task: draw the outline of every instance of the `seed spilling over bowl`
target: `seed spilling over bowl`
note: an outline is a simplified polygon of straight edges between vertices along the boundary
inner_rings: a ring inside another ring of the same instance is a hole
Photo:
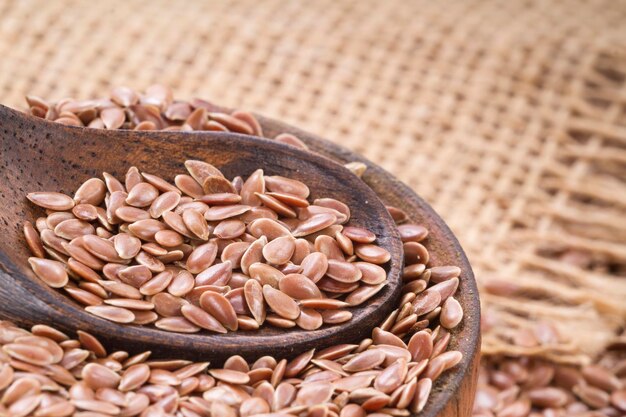
[[[466,295],[455,294],[459,281],[466,281],[468,272],[453,266],[442,265],[436,249],[431,259],[427,248],[439,239],[421,224],[411,224],[410,215],[395,207],[387,208],[398,226],[406,254],[402,280],[401,297],[390,314],[380,317],[378,325],[352,344],[343,343],[324,349],[299,350],[290,357],[283,355],[264,356],[251,363],[238,356],[229,357],[221,368],[207,369],[207,363],[191,363],[175,358],[168,360],[147,360],[150,351],[126,359],[125,352],[107,353],[102,344],[82,331],[78,336],[80,343],[46,326],[33,326],[33,334],[52,338],[67,352],[60,364],[76,378],[62,378],[57,382],[63,388],[51,394],[64,409],[85,411],[82,400],[94,398],[117,405],[123,415],[155,414],[190,415],[252,415],[273,413],[277,415],[407,415],[424,411],[428,414],[441,404],[428,398],[441,399],[441,388],[452,375],[440,376],[467,369],[469,359],[453,348],[467,342],[458,335],[473,321],[457,309],[455,301],[446,301],[453,296],[463,301]],[[100,102],[109,107],[113,103],[123,109],[127,118],[121,129],[200,130],[217,127],[214,116],[207,112],[224,111],[203,100],[174,101],[170,90],[157,86],[141,95],[127,88],[116,89],[111,99],[74,102],[49,103],[29,96],[30,114],[54,120],[63,112],[60,123],[76,124],[81,105],[92,106],[90,127],[103,127]],[[163,315],[158,327],[178,327],[180,331],[197,331],[197,326],[181,318],[181,297],[174,295],[196,281],[182,276],[174,292],[169,289],[151,297],[159,311],[134,310],[137,322],[152,322],[151,314]],[[310,311],[318,311],[325,323],[342,322],[350,311],[344,308],[346,301],[314,298],[298,301],[301,313],[297,320],[306,326],[320,319]],[[86,388],[81,370],[93,362],[105,364],[122,377],[117,389]],[[335,239],[341,250],[348,253],[350,245],[371,243],[377,237],[365,230],[345,226]],[[288,325],[293,323],[270,311],[261,303],[249,309],[256,316],[238,321],[239,328],[258,325],[256,319]],[[200,199],[205,190],[192,176],[175,177],[175,184],[185,195]],[[303,274],[316,284],[325,279],[328,264],[321,269],[313,257],[302,264]],[[25,331],[0,322],[0,345],[25,335]],[[46,253],[33,225],[25,225],[26,238],[33,253]],[[374,287],[380,278],[376,269],[354,261],[361,270],[361,281]],[[279,280],[277,269],[260,262],[243,273],[249,276],[270,271],[269,280]],[[227,112],[252,126],[255,135],[264,136],[258,122],[249,113],[238,111]],[[48,229],[47,223],[56,224],[69,218],[65,212],[37,220],[37,229]],[[185,224],[166,210],[161,217],[170,217],[171,229],[184,236]],[[263,293],[263,286],[256,279],[247,279],[242,292]],[[41,238],[49,248],[63,248],[50,229]],[[275,136],[276,141],[304,147],[304,143],[292,134]],[[142,265],[124,274],[141,282],[149,270]],[[64,287],[91,300],[98,297],[87,290],[96,286]],[[345,165],[359,178],[367,167],[360,161]],[[116,191],[127,192],[122,183],[118,185],[105,173],[105,182]],[[128,222],[151,218],[140,212],[127,209],[135,218],[121,219]],[[0,367],[0,378],[14,373],[10,363]],[[127,259],[134,258],[141,248],[141,243],[138,248],[131,245],[125,255]],[[70,262],[94,282],[102,278]],[[13,385],[32,374],[16,370]],[[115,274],[120,266],[102,268],[105,277]],[[205,105],[208,109],[203,118],[190,115]],[[222,274],[217,267],[202,278],[209,279]],[[142,182],[141,175],[136,170],[130,174],[131,181]],[[278,194],[291,194],[286,189],[264,193],[274,197]],[[241,294],[235,292],[230,299],[239,304]],[[291,196],[291,209],[302,199]],[[234,123],[221,129],[238,131]],[[154,240],[160,245],[159,238],[163,232],[157,231]],[[202,201],[212,207],[212,198]],[[239,201],[224,197],[232,205]],[[8,389],[0,386],[0,397]],[[298,281],[297,276],[284,282]],[[37,408],[37,414],[48,415]],[[74,111],[76,118],[67,117]],[[353,299],[361,293],[354,291]]]
[[[51,287],[62,288],[92,314],[117,323],[152,324],[162,330],[189,333],[203,329],[219,333],[257,329],[265,323],[278,327],[314,330],[325,324],[334,325],[351,320],[350,307],[358,306],[377,294],[387,283],[386,265],[390,259],[390,252],[376,245],[375,233],[357,225],[345,226],[351,219],[351,207],[333,198],[309,199],[310,188],[300,181],[280,176],[266,176],[261,168],[245,179],[239,177],[229,180],[214,166],[203,161],[189,160],[184,163],[188,172],[176,176],[173,184],[158,176],[130,167],[122,182],[107,172],[102,179],[91,178],[80,186],[73,197],[57,192],[36,192],[26,195],[31,202],[46,209],[48,215],[37,220],[38,234],[29,222],[24,227],[26,240],[34,256],[29,260],[35,274]]]

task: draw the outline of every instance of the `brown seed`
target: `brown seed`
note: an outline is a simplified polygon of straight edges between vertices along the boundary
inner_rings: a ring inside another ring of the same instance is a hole
[[[175,183],[179,190],[183,193],[188,195],[194,198],[199,198],[203,196],[203,190],[201,185],[192,177],[188,175],[177,175],[175,178]]]
[[[139,289],[140,293],[144,295],[154,295],[163,291],[169,286],[173,278],[173,274],[170,270],[166,270],[156,275],[148,281],[142,285]]]
[[[431,288],[423,292],[416,297],[412,304],[413,306],[413,312],[419,316],[426,314],[432,311],[440,304],[441,300],[441,296],[439,292],[433,291],[431,286]]]
[[[17,379],[11,383],[11,384],[4,392],[0,401],[1,404],[6,405],[10,405],[17,401],[22,397],[28,397],[39,394],[41,389],[41,384],[38,379],[35,379],[33,375]]]
[[[292,179],[279,176],[265,176],[265,184],[269,191],[282,193],[289,194],[305,199],[308,197],[310,192],[308,187],[303,183],[299,181]]]
[[[427,290],[428,291],[438,292],[442,301],[453,295],[456,291],[458,287],[459,283],[459,278],[453,278],[434,285]]]
[[[101,305],[103,302],[102,298],[88,291],[83,290],[75,287],[65,286],[64,289],[74,299],[80,303],[84,305],[89,305],[93,306],[97,305]]]
[[[150,377],[150,367],[145,364],[137,364],[129,367],[125,370],[121,378],[118,388],[121,391],[131,391],[136,389],[142,386]]]
[[[242,221],[238,220],[224,220],[219,223],[215,228],[213,232],[218,238],[227,239],[233,239],[238,237],[242,235],[245,231],[246,226]]]
[[[41,258],[45,258],[45,252],[39,235],[33,226],[30,222],[24,222],[23,229],[24,234],[26,242],[32,254],[36,257]]]
[[[622,390],[617,390],[612,392],[610,399],[612,405],[618,409],[622,411],[626,411],[626,389],[620,389]]]
[[[206,178],[202,184],[202,190],[205,195],[217,194],[226,193],[235,193],[236,191],[233,186],[232,183],[222,176],[212,175]]]
[[[588,385],[577,385],[571,391],[586,404],[591,407],[596,408],[601,408],[605,407],[609,404],[610,398],[609,394],[602,390]],[[558,400],[562,400],[563,404],[567,401],[567,397],[563,400],[560,396]],[[563,391],[557,388],[551,388],[553,390],[558,390],[565,395]],[[557,406],[548,405],[552,407],[559,407],[562,405],[555,405]],[[531,400],[535,404],[532,395]],[[551,389],[549,388],[543,388],[543,390]],[[550,402],[552,405],[553,401]]]
[[[207,223],[202,213],[192,209],[187,209],[182,214],[182,218],[185,225],[190,232],[198,238],[202,240],[207,240],[209,235],[209,231]]]
[[[121,323],[128,323],[132,322],[135,318],[134,314],[129,310],[123,308],[111,306],[98,305],[96,306],[89,306],[85,307],[86,311],[97,316],[114,322]]]
[[[135,236],[143,240],[148,241],[153,241],[156,233],[167,228],[164,224],[157,220],[153,219],[148,219],[144,220],[140,220],[133,223],[128,226],[129,231]]]
[[[193,289],[195,284],[194,278],[192,274],[185,270],[183,270],[176,274],[168,286],[167,291],[171,294],[178,297],[183,297]]]
[[[125,298],[113,298],[105,300],[106,304],[124,308],[132,310],[151,310],[154,308],[154,304],[148,301],[142,300],[133,299]]]
[[[205,219],[209,221],[218,221],[241,215],[242,214],[250,210],[252,206],[237,204],[232,205],[215,206],[208,209],[204,214]]]
[[[54,210],[61,211],[69,210],[73,208],[75,204],[74,200],[70,197],[64,194],[55,192],[35,192],[27,194],[27,197],[30,201],[39,206],[45,208]]]
[[[31,267],[37,276],[49,286],[55,288],[60,288],[65,286],[69,280],[68,275],[63,264],[60,262],[52,260],[33,257],[29,257],[28,261]]]
[[[192,177],[196,180],[198,184],[202,184],[207,177],[214,175],[223,176],[220,170],[210,164],[206,162],[195,160],[185,160],[185,166],[189,172]]]
[[[428,378],[423,378],[418,381],[416,390],[415,395],[411,403],[410,408],[412,412],[417,413],[421,412],[425,406],[430,394],[432,387],[432,380]]]
[[[428,332],[424,331],[419,331],[413,335],[409,341],[408,345],[408,349],[411,355],[412,360],[418,362],[422,360],[430,358],[433,348],[433,342],[431,336]]]
[[[239,371],[227,369],[212,369],[208,371],[210,375],[217,379],[231,384],[242,385],[247,383],[251,380],[247,373]]]
[[[106,129],[116,129],[120,128],[123,124],[125,120],[125,114],[123,110],[119,108],[115,107],[112,107],[101,110],[100,116],[103,122]]]
[[[259,325],[262,325],[265,320],[266,315],[263,292],[263,288],[259,282],[253,279],[246,281],[244,288],[244,294],[247,305],[252,315]]]
[[[328,268],[326,272],[326,275],[331,278],[340,282],[348,283],[352,283],[356,282],[360,280],[362,276],[361,270],[357,266],[352,263],[342,261],[338,261],[334,259],[328,259]]]
[[[275,289],[268,285],[264,285],[262,291],[266,302],[273,311],[282,317],[290,320],[294,320],[300,315],[300,309],[295,301],[291,297],[280,291]]]
[[[122,191],[116,191],[111,193],[107,202],[106,207],[106,216],[103,216],[99,210],[98,214],[98,218],[101,223],[106,226],[107,224],[109,225],[108,230],[111,224],[117,224],[121,222],[115,213],[120,208],[126,205],[125,201],[128,195]]]
[[[109,192],[112,193],[117,191],[126,192],[125,186],[118,180],[112,175],[106,172],[103,173],[104,181]]]
[[[277,265],[281,265],[287,263],[291,258],[295,249],[295,240],[290,236],[283,236],[275,239],[266,244],[263,248],[262,251],[264,258],[270,263]]]
[[[363,285],[353,291],[347,296],[345,300],[349,305],[354,306],[359,305],[368,300],[378,293],[379,291],[383,289],[386,284],[386,280],[382,283],[377,285]]]
[[[142,295],[138,289],[133,286],[126,284],[122,282],[113,281],[99,280],[98,284],[111,293],[117,295],[121,297],[139,300],[142,298]]]
[[[323,309],[328,309],[332,310],[344,308],[349,306],[349,304],[343,301],[338,300],[329,298],[322,298],[318,299],[304,299],[300,301],[300,305],[304,308]]]
[[[251,243],[251,244],[246,250],[241,259],[241,267],[242,271],[246,274],[250,274],[250,266],[263,260],[262,248],[268,243],[266,236],[262,236]]]
[[[85,220],[92,221],[98,219],[98,214],[96,206],[89,204],[76,204],[72,210],[72,214],[77,218],[81,220]]]
[[[538,407],[554,408],[558,408],[564,406],[568,399],[566,392],[558,388],[548,387],[538,388],[530,390],[527,393],[530,400],[532,404]]]
[[[383,248],[372,244],[359,244],[355,246],[355,252],[358,257],[365,261],[370,262],[376,264],[383,264],[389,261],[391,256],[389,252]]]
[[[336,380],[332,382],[334,387],[336,391],[343,392],[348,392],[350,393],[357,390],[362,389],[368,388],[371,384],[376,376],[377,375],[368,375],[364,374],[357,374],[342,378]]]
[[[324,322],[321,314],[313,309],[305,308],[300,310],[300,314],[296,320],[296,324],[301,328],[305,330],[313,330],[317,329],[322,326]]]
[[[243,256],[249,247],[250,247],[251,243],[247,242],[232,242],[227,245],[223,250],[220,259],[221,257],[222,262],[231,262],[233,269],[240,268],[240,264]]]
[[[116,372],[105,366],[95,363],[89,363],[82,368],[81,375],[83,380],[88,387],[94,390],[101,388],[117,388],[121,380],[121,378]]]
[[[589,365],[582,368],[582,375],[588,383],[608,392],[619,389],[621,388],[621,384],[618,378],[607,369],[599,365]]]
[[[186,264],[187,270],[193,274],[197,274],[210,267],[213,263],[217,255],[217,245],[213,242],[209,242],[195,248],[188,258]]]
[[[322,295],[315,283],[302,274],[288,274],[278,282],[280,291],[297,300],[315,298],[322,298]]]
[[[457,326],[461,321],[463,317],[463,310],[459,302],[453,297],[449,297],[443,304],[442,309],[440,313],[440,322],[442,326],[448,329],[451,329]]]
[[[353,373],[373,369],[382,364],[385,359],[385,354],[380,350],[372,349],[374,350],[367,350],[361,353],[354,357],[345,364],[342,368],[346,371]]]
[[[117,271],[116,276],[118,278],[122,281],[136,288],[140,287],[147,282],[152,278],[152,273],[149,268],[143,265],[135,265],[125,268],[123,267]],[[106,271],[106,266],[104,270]]]
[[[166,181],[161,177],[143,172],[142,175],[145,181],[149,183],[163,193],[173,192],[180,195],[180,190],[173,185]]]
[[[258,191],[255,195],[261,202],[265,206],[274,211],[280,215],[285,217],[295,219],[297,216],[296,212],[290,207],[286,204],[274,197],[266,194],[258,193]]]
[[[352,319],[352,312],[345,310],[323,310],[319,313],[321,313],[323,320],[324,324],[338,324],[346,322]]]
[[[197,326],[205,329],[219,333],[226,333],[227,331],[218,320],[217,320],[211,315],[202,309],[191,304],[186,304],[181,307],[181,311],[184,317],[192,323]]]
[[[196,285],[226,285],[230,280],[232,276],[232,261],[225,261],[225,262],[213,265],[198,274],[195,278]]]
[[[439,283],[446,280],[460,276],[461,270],[459,267],[453,266],[436,266],[431,268],[430,267],[431,275],[430,280],[435,283]]]
[[[89,204],[95,206],[99,206],[104,201],[107,188],[106,183],[97,178],[91,178],[84,182],[75,193],[74,200],[76,204]]]
[[[172,332],[187,333],[194,333],[200,331],[201,329],[193,324],[189,321],[182,317],[167,317],[159,319],[155,322],[155,326],[159,329]]]
[[[311,406],[328,402],[332,397],[334,390],[332,384],[325,382],[317,382],[308,384],[302,386],[298,392],[294,401],[294,405],[300,405]]]
[[[94,336],[89,333],[84,331],[78,330],[77,333],[80,344],[86,349],[88,349],[100,358],[107,356],[107,351],[98,339]],[[67,369],[71,369],[71,367],[67,367]]]
[[[269,242],[280,237],[290,237],[291,235],[290,231],[286,227],[274,220],[269,218],[261,218],[251,222],[248,226],[248,230],[253,236],[258,238],[265,235]]]
[[[74,405],[69,402],[64,400],[59,400],[61,401],[48,405],[44,406],[43,404],[39,407],[34,415],[37,417],[66,417],[70,416],[74,413],[75,409]]]
[[[165,270],[165,265],[158,259],[154,256],[144,251],[140,251],[138,255],[135,257],[135,261],[139,264],[145,266],[153,272],[161,272]]]
[[[95,233],[95,228],[89,223],[81,220],[75,219],[69,219],[61,222],[54,228],[54,232],[57,236],[67,240],[71,240],[84,235],[90,235]]]
[[[235,310],[226,297],[218,293],[207,291],[200,296],[200,306],[219,321],[223,326],[232,331],[236,331],[238,327],[237,316]]]
[[[349,238],[353,241],[359,243],[370,243],[376,240],[376,235],[370,231],[366,229],[358,227],[354,227],[350,226],[351,227],[345,227],[342,232],[345,236]]]
[[[425,239],[428,235],[428,230],[424,226],[412,224],[407,224],[398,226],[398,230],[400,234],[402,241],[405,242],[409,241],[420,242]]]
[[[124,259],[120,257],[112,241],[98,237],[94,235],[87,235],[82,238],[83,247],[95,256],[107,262],[118,263],[125,263]]]
[[[337,218],[333,214],[327,213],[321,213],[313,216],[308,219],[301,222],[298,226],[293,232],[293,237],[300,237],[309,235],[324,229],[334,224]]]
[[[149,214],[154,218],[159,218],[164,212],[172,210],[179,204],[180,200],[180,194],[174,191],[167,191],[156,198],[152,203],[149,210]]]
[[[242,205],[243,204],[250,206],[261,206],[261,199],[256,195],[265,193],[265,178],[263,175],[263,169],[258,169],[252,173],[248,179],[244,182],[240,192]]]
[[[136,104],[139,100],[138,94],[133,90],[127,87],[116,87],[111,90],[111,97],[112,101],[121,106],[126,107]]]
[[[383,268],[378,265],[373,264],[368,262],[354,262],[354,265],[360,269],[362,274],[361,281],[366,284],[372,285],[376,285],[380,284],[385,281],[387,277],[387,273]]]
[[[428,264],[430,257],[428,251],[422,244],[415,242],[410,241],[403,244],[403,248],[405,253],[405,264],[409,265],[417,263]]]
[[[328,260],[324,254],[319,252],[313,252],[305,257],[302,262],[301,265],[303,269],[302,274],[306,276],[314,282],[318,282],[326,273],[328,269]]]
[[[2,350],[11,357],[29,364],[40,366],[44,366],[52,364],[55,358],[49,350],[40,346],[17,343],[10,343],[3,346]]]
[[[140,182],[132,187],[128,192],[128,196],[125,201],[128,204],[135,207],[146,207],[150,206],[153,202],[159,195],[159,191],[152,185],[146,182]]]

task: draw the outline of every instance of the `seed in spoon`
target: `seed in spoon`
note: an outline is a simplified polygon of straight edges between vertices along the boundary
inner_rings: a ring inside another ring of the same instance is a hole
[[[55,192],[34,192],[27,194],[27,197],[30,201],[39,206],[45,208],[60,211],[69,210],[73,208],[75,204],[74,200],[70,197],[64,194]]]
[[[290,297],[281,291],[275,289],[268,285],[263,285],[263,291],[264,299],[272,310],[285,319],[294,320],[300,315],[300,309],[295,301]]]
[[[55,288],[63,288],[68,282],[69,278],[66,270],[62,263],[54,260],[31,257],[28,260],[33,270],[37,276],[49,286]]]

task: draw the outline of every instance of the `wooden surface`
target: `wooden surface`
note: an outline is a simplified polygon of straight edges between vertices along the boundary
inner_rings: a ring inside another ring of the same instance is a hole
[[[0,173],[5,180],[0,186],[0,222],[3,226],[5,240],[0,241],[0,278],[3,284],[0,288],[0,316],[9,317],[23,324],[44,321],[66,329],[81,328],[95,333],[112,345],[132,350],[124,341],[130,338],[140,342],[134,346],[138,349],[154,348],[156,355],[199,358],[216,362],[230,345],[223,337],[219,352],[207,347],[211,336],[197,335],[170,335],[156,330],[122,327],[85,314],[79,306],[67,303],[62,311],[59,306],[67,300],[63,295],[43,287],[26,276],[26,252],[20,228],[23,219],[33,215],[33,211],[24,199],[25,193],[37,189],[57,189],[72,192],[84,177],[96,175],[106,168],[118,174],[130,164],[165,167],[172,173],[172,155],[180,155],[183,159],[200,156],[209,158],[217,150],[209,147],[218,135],[206,133],[189,134],[177,147],[166,141],[175,135],[165,133],[135,134],[128,132],[121,133],[121,138],[112,140],[103,131],[88,131],[87,140],[72,145],[71,138],[84,133],[79,129],[49,125],[45,122],[26,118],[8,108],[0,107],[0,118],[2,122],[0,148]],[[268,135],[289,131],[298,135],[316,152],[340,162],[361,161],[370,166],[363,179],[385,203],[402,208],[416,221],[427,226],[431,230],[427,243],[433,265],[453,264],[462,267],[460,289],[457,296],[465,311],[464,321],[453,332],[450,348],[463,352],[464,360],[451,372],[446,373],[437,380],[428,404],[420,416],[470,417],[475,388],[478,359],[480,308],[476,286],[469,262],[451,231],[429,205],[387,172],[343,148],[307,133],[275,121],[261,118],[264,129]],[[299,343],[286,346],[281,336],[275,336],[270,346],[272,354],[290,356],[312,346]],[[371,327],[360,334],[350,334],[335,327],[333,343],[354,341],[369,336]],[[286,147],[262,141],[264,145],[279,153]],[[113,155],[116,162],[115,169],[111,169],[103,155]],[[380,307],[376,322],[383,317],[382,309],[395,307],[395,302]],[[302,164],[281,160],[280,163],[297,168]],[[239,144],[252,143],[249,138],[239,138]],[[156,147],[165,147],[166,152],[157,152]],[[233,175],[226,169],[226,175]]]
[[[3,226],[3,237],[0,241],[0,316],[24,325],[39,323],[52,323],[64,330],[83,329],[95,334],[110,346],[130,351],[152,350],[155,354],[210,361],[215,365],[232,355],[239,354],[250,360],[269,354],[278,357],[291,357],[314,346],[322,348],[341,343],[358,341],[397,305],[401,287],[402,248],[397,230],[384,206],[371,189],[347,170],[324,157],[264,139],[221,133],[198,133],[110,131],[68,127],[28,117],[7,108],[0,108],[1,142],[0,222]],[[363,225],[377,234],[377,243],[392,253],[392,259],[386,266],[389,283],[369,302],[351,309],[354,319],[340,325],[324,326],[317,330],[283,329],[265,326],[256,331],[229,332],[223,335],[212,333],[182,334],[165,332],[151,326],[118,325],[89,314],[77,303],[60,291],[49,288],[32,273],[27,263],[28,253],[21,229],[24,220],[33,220],[44,212],[28,202],[24,196],[30,191],[61,191],[71,196],[82,182],[105,171],[121,179],[132,164],[142,170],[172,180],[175,174],[186,172],[183,164],[186,159],[199,159],[215,164],[229,179],[239,174],[245,178],[260,167],[268,175],[281,175],[300,180],[309,185],[312,198],[333,197],[345,202],[351,209],[350,225]]]

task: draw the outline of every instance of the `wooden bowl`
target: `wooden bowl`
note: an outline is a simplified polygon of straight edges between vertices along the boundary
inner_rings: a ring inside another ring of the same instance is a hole
[[[430,255],[429,265],[455,265],[461,267],[460,284],[455,297],[462,305],[464,312],[463,322],[453,330],[449,349],[463,352],[463,360],[451,371],[445,373],[436,380],[428,402],[418,417],[471,417],[478,375],[478,369],[480,361],[480,304],[478,290],[471,266],[460,244],[450,229],[434,210],[410,188],[383,169],[355,153],[334,143],[284,123],[257,115],[266,137],[273,137],[281,133],[292,133],[308,145],[311,150],[343,164],[350,162],[361,162],[369,166],[362,179],[371,187],[385,204],[400,208],[406,212],[413,221],[428,227],[429,233],[425,243]]]
[[[405,185],[381,168],[354,153],[331,142],[283,123],[259,116],[260,121],[267,136],[272,137],[279,133],[288,132],[295,134],[309,146],[311,150],[341,163],[357,161],[365,163],[368,167],[363,179],[376,193],[383,202],[403,209],[413,220],[426,226],[430,232],[427,242],[432,265],[458,265],[462,270],[459,289],[456,297],[464,308],[464,320],[452,333],[450,348],[463,352],[463,360],[451,371],[445,373],[437,379],[428,402],[420,417],[470,417],[475,392],[479,359],[480,333],[480,308],[477,288],[470,265],[457,240],[443,221],[430,206]],[[34,132],[38,129],[47,129],[47,123],[25,116],[6,108],[0,107],[0,120],[4,120],[0,145],[0,169],[11,172],[14,176],[25,175],[28,171],[19,167],[9,166],[9,160],[15,158],[17,163],[25,163],[26,156],[7,156],[8,144],[4,143],[9,132],[7,123],[17,124],[26,128],[25,134],[21,135],[22,147],[36,146],[32,143],[35,139],[48,140],[53,136]],[[15,269],[15,263],[0,254],[0,279],[7,284],[0,288],[0,299],[6,298],[11,294],[20,294],[22,298],[37,290],[26,286],[26,282],[18,277],[21,272]],[[19,247],[12,252],[20,252],[22,257],[27,256],[20,228],[21,220],[31,214],[25,203],[10,220],[5,213],[0,211],[0,224],[4,224],[9,231],[5,236],[12,239],[12,245]],[[53,306],[47,310],[49,318],[38,312],[36,317],[27,322],[45,321],[68,329],[73,325],[64,325],[66,317]],[[22,199],[28,189],[9,190],[8,195],[0,185],[0,207],[4,206],[4,200]],[[0,316],[10,316],[19,320],[19,314],[28,315],[32,313],[28,305],[16,311],[0,305]],[[183,357],[189,351],[181,348],[167,350],[169,356]],[[125,153],[123,144],[110,143],[121,153]],[[357,339],[368,337],[371,328],[358,335]],[[81,327],[92,332],[98,330],[91,325]],[[19,284],[20,288],[9,291],[6,287]],[[54,181],[38,184],[42,189],[44,184],[55,186]],[[341,337],[341,343],[357,340]],[[80,307],[72,309],[74,313],[80,313]],[[98,320],[98,326],[109,324]],[[280,343],[273,343],[273,347],[279,348]],[[64,132],[78,132],[76,128]],[[44,168],[37,171],[46,173]],[[23,268],[25,261],[20,260]],[[99,173],[95,168],[93,174]]]
[[[372,190],[348,170],[325,157],[265,139],[229,133],[203,132],[137,132],[125,130],[114,131],[69,127],[28,116],[5,107],[0,107],[0,161],[2,181],[0,185],[0,223],[5,225],[0,243],[0,317],[25,326],[47,322],[65,331],[86,330],[106,342],[108,346],[133,352],[149,350],[158,355],[174,355],[178,358],[209,360],[216,366],[232,355],[240,354],[250,361],[265,355],[288,358],[316,346],[320,348],[358,340],[394,309],[400,296],[403,253],[398,232],[390,215]],[[367,303],[350,309],[353,319],[340,325],[322,327],[313,331],[274,328],[269,325],[255,331],[242,331],[219,334],[207,332],[184,334],[163,331],[151,326],[119,325],[89,314],[76,302],[62,292],[49,287],[36,277],[27,263],[29,255],[21,229],[23,222],[40,216],[44,211],[30,203],[24,196],[31,191],[59,191],[71,195],[87,179],[108,172],[121,179],[130,166],[135,165],[142,171],[159,175],[171,180],[176,174],[186,172],[183,164],[186,159],[204,160],[218,167],[229,179],[239,174],[246,178],[259,167],[268,175],[280,175],[300,180],[311,186],[311,198],[332,197],[345,202],[351,209],[350,225],[365,226],[377,235],[377,244],[390,252],[393,258],[386,264],[388,284]]]

